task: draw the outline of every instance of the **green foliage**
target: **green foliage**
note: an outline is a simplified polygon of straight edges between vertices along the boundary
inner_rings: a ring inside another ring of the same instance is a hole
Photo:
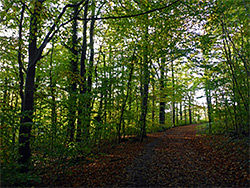
[[[56,159],[61,160],[68,158],[73,159],[79,156],[85,157],[91,155],[92,151],[104,142],[116,140],[118,136],[135,135],[140,135],[142,131],[140,122],[144,108],[143,97],[147,95],[146,132],[162,131],[172,127],[172,122],[179,126],[188,124],[190,119],[197,123],[207,121],[207,105],[197,103],[195,99],[196,92],[202,88],[210,102],[211,127],[207,124],[200,125],[199,131],[207,133],[219,134],[234,131],[240,134],[249,132],[249,39],[249,20],[243,5],[236,1],[216,1],[212,2],[192,1],[181,5],[175,4],[165,9],[127,18],[96,20],[93,32],[90,27],[90,19],[87,25],[87,45],[80,44],[83,39],[82,32],[84,25],[80,20],[74,31],[71,21],[73,8],[69,6],[59,20],[57,19],[66,2],[50,0],[42,4],[40,12],[37,16],[38,21],[37,46],[41,45],[50,27],[55,23],[57,32],[42,53],[42,57],[36,65],[33,113],[31,125],[30,145],[32,152],[32,164],[39,162],[46,164]],[[6,36],[0,36],[0,66],[1,70],[0,77],[1,88],[0,93],[1,106],[0,110],[1,122],[1,156],[3,185],[9,186],[13,185],[22,186],[31,184],[37,178],[30,173],[22,174],[17,171],[22,167],[18,165],[19,132],[21,118],[29,112],[22,112],[21,88],[26,86],[21,84],[20,69],[24,74],[25,81],[28,59],[29,29],[32,3],[24,2],[26,6],[25,12],[21,31],[19,13],[24,3],[17,1],[1,1],[3,7],[0,12],[1,20],[1,28]],[[98,17],[112,17],[130,15],[134,15],[166,6],[166,1],[142,1],[127,1],[89,1],[88,17],[94,14]],[[81,53],[86,46],[85,73],[80,77],[80,66]],[[164,102],[165,124],[159,124],[160,102]],[[83,17],[83,12],[86,7],[83,3],[79,8],[79,19]],[[21,47],[21,68],[17,58],[19,43]],[[95,33],[93,49],[89,40],[91,32]],[[90,60],[90,52],[94,50],[94,61]],[[22,34],[22,38],[16,38],[20,30]],[[143,90],[148,81],[148,91]],[[73,40],[73,33],[79,38]],[[160,78],[162,70],[165,78]],[[81,1],[68,1],[72,3],[77,3]],[[71,63],[75,63],[74,70]]]
[[[28,173],[21,173],[20,170],[23,167],[18,164],[19,163],[13,162],[9,162],[11,163],[2,163],[1,166],[1,186],[4,187],[14,187],[12,186],[19,187],[28,187],[41,182],[41,180],[38,175],[31,171]]]

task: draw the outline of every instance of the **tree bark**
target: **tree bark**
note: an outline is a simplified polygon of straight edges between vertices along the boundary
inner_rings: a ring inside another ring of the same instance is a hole
[[[152,124],[154,124],[155,120],[155,80],[156,79],[152,78]]]
[[[147,112],[148,94],[149,80],[149,76],[148,63],[149,65],[148,58],[148,28],[146,25],[145,36],[145,41],[143,55],[143,74],[142,85],[143,87],[141,95],[142,100],[141,107],[141,113],[140,117],[141,129],[140,141],[143,141],[143,138],[146,137],[146,120]]]
[[[51,139],[52,137],[51,143],[52,141],[51,148],[53,152],[54,146],[54,142],[56,141],[57,129],[57,121],[56,104],[55,87],[55,81],[54,83],[52,74],[53,60],[54,44],[54,42],[52,39],[52,48],[50,60],[50,94],[52,98],[51,105],[51,130],[52,128],[51,135]]]
[[[180,119],[182,122],[183,118],[182,105],[182,100],[180,103],[180,108],[179,106],[180,110],[179,108],[180,112]]]
[[[176,126],[175,115],[175,86],[174,75],[174,71],[173,62],[171,62],[172,79],[172,127],[175,127]]]
[[[165,94],[163,94],[165,86],[164,80],[165,78],[165,73],[164,75],[165,71],[164,68],[165,61],[165,57],[164,59],[163,57],[162,62],[160,69],[160,93],[161,97],[160,106],[159,119],[159,123],[162,125],[166,124],[165,123],[165,107],[166,105],[164,99],[165,101]]]
[[[79,143],[82,139],[87,140],[89,136],[89,132],[86,121],[88,117],[87,116],[87,102],[86,95],[88,88],[87,90],[86,75],[86,63],[87,59],[86,55],[87,51],[87,23],[88,21],[86,20],[87,18],[89,7],[89,2],[90,1],[86,0],[85,4],[84,13],[83,29],[83,34],[82,32],[83,37],[82,44],[82,49],[80,63],[80,75],[81,79],[80,90],[80,96],[79,105],[78,116],[77,135],[77,140]],[[84,138],[82,138],[83,135]]]
[[[186,104],[184,104],[184,113],[185,125],[187,125],[187,113]]]
[[[132,63],[130,66],[130,70],[127,86],[127,91],[125,99],[122,105],[121,112],[120,120],[118,126],[118,143],[122,142],[121,141],[121,125],[123,121],[123,117],[126,105],[130,92],[131,88],[130,90],[132,78],[134,66]]]
[[[25,91],[22,104],[22,114],[21,123],[19,131],[19,153],[20,157],[18,161],[22,166],[21,172],[28,172],[29,170],[29,160],[31,156],[30,139],[31,132],[33,120],[32,119],[34,107],[34,103],[35,71],[35,67],[38,60],[38,56],[39,56],[37,48],[37,25],[39,12],[41,8],[41,2],[35,0],[34,4],[34,8],[32,13],[30,17],[30,26],[29,41],[28,52],[29,56],[27,72],[26,79],[25,87]]]
[[[209,81],[207,78],[205,85],[206,85],[205,90],[206,99],[207,103],[207,112],[209,123],[209,131],[211,134],[211,130],[212,116],[212,110],[211,95],[211,91],[209,83]]]
[[[76,113],[77,100],[76,96],[77,92],[77,84],[76,79],[77,71],[78,53],[77,46],[78,38],[77,36],[78,32],[77,25],[77,20],[76,18],[78,14],[78,6],[76,6],[75,5],[73,14],[74,18],[72,25],[72,45],[70,50],[71,50],[72,55],[71,62],[71,66],[72,78],[71,82],[72,82],[70,90],[69,110],[69,142],[72,142],[74,138],[75,131]]]
[[[189,112],[189,124],[192,124],[192,115],[191,102],[191,96],[192,95],[188,96],[189,104],[189,110],[188,108]]]
[[[23,21],[25,8],[25,4],[24,6],[23,4],[21,12],[21,16],[19,24],[19,31],[18,48],[18,57],[19,73],[20,82],[19,84],[20,90],[19,92],[22,103],[23,101],[24,96],[23,89],[24,82],[23,71],[22,54],[22,35]],[[22,106],[23,108],[23,105]]]

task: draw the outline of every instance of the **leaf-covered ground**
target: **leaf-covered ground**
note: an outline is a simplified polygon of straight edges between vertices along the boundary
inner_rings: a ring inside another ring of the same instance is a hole
[[[148,135],[148,138],[143,143],[131,141],[125,142],[116,146],[107,146],[102,149],[102,153],[95,157],[86,161],[77,161],[74,165],[66,163],[51,168],[41,175],[43,181],[39,186],[53,187],[51,186],[62,187],[249,187],[249,147],[246,143],[232,141],[222,136],[208,136],[196,134],[196,125],[190,125],[171,129],[165,132],[155,133]]]

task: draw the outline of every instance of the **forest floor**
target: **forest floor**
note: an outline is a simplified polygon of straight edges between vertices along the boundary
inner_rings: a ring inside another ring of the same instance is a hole
[[[47,172],[41,175],[43,181],[37,186],[54,187],[250,187],[249,180],[250,180],[249,171],[249,145],[243,141],[227,139],[225,136],[197,134],[196,125],[190,125],[171,129],[164,132],[149,134],[147,139],[143,142],[128,141],[114,146],[110,145],[102,148],[101,153],[83,162],[58,164],[59,166],[54,166],[46,170]]]

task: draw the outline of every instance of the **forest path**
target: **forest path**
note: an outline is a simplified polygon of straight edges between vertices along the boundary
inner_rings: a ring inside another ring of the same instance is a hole
[[[222,187],[242,186],[247,185],[246,172],[242,174],[242,170],[239,159],[235,158],[234,154],[230,156],[227,155],[223,156],[223,152],[214,151],[212,147],[202,144],[207,141],[201,137],[196,135],[196,124],[190,125],[181,127],[173,128],[167,131],[163,135],[152,142],[146,145],[143,155],[135,159],[134,163],[127,168],[128,174],[128,181],[121,187],[197,187],[224,186]]]
[[[250,187],[249,184],[250,177],[249,172],[249,144],[240,140],[231,140],[222,135],[207,135],[197,134],[197,125],[187,125],[189,126],[176,127],[163,132],[148,134],[148,138],[143,142],[129,141],[113,146],[107,143],[101,147],[102,150],[87,162],[86,160],[73,162],[62,161],[64,163],[55,163],[44,170],[40,168],[37,170],[45,172],[40,175],[42,182],[36,187]]]

